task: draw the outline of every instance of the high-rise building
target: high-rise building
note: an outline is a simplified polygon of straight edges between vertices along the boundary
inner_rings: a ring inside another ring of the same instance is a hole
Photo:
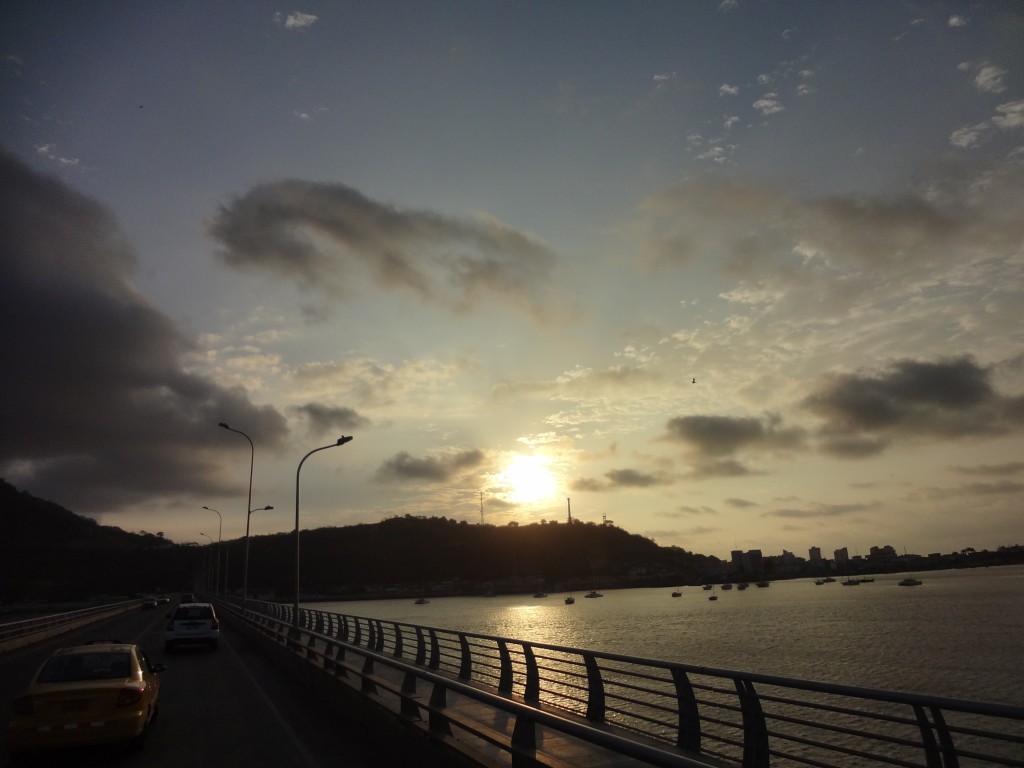
[[[820,565],[821,561],[821,551],[820,547],[813,546],[809,548],[809,559],[812,565]]]

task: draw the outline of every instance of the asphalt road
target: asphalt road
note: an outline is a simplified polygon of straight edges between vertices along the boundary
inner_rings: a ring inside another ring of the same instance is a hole
[[[132,612],[27,648],[0,655],[0,720],[5,740],[12,699],[19,694],[54,648],[94,639],[113,639],[138,643],[153,661],[166,663],[167,669],[161,676],[160,712],[142,751],[135,752],[122,748],[97,748],[70,750],[26,761],[27,765],[68,767],[91,766],[223,768],[271,766],[283,768],[362,768],[379,764],[373,760],[372,747],[316,702],[279,670],[251,654],[246,644],[223,623],[218,650],[182,648],[168,655],[163,652],[163,632],[166,625],[166,606],[153,610]],[[0,750],[0,766],[13,765],[6,748]]]

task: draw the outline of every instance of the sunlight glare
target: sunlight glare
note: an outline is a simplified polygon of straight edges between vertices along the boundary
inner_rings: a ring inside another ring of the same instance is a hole
[[[537,502],[553,497],[556,491],[556,479],[548,467],[547,459],[541,456],[520,456],[514,458],[498,477],[502,484],[508,487],[507,496],[509,501],[520,504]]]

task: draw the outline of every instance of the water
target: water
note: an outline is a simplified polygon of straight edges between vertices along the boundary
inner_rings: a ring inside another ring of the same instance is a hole
[[[670,597],[671,588],[603,590],[603,599],[585,599],[578,593],[575,605],[564,605],[562,593],[542,598],[519,596],[435,598],[428,605],[413,605],[410,599],[315,604],[321,610],[693,664],[843,684],[1020,705],[1024,702],[1024,565],[993,568],[919,573],[924,585],[910,588],[896,586],[901,575],[876,576],[876,582],[844,587],[838,582],[817,586],[808,579],[772,583],[771,587],[717,592],[719,599],[712,603],[700,587],[684,587],[680,598]]]

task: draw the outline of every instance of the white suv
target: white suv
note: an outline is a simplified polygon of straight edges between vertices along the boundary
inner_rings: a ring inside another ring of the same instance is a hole
[[[219,623],[212,604],[206,603],[185,603],[178,606],[173,614],[168,614],[170,620],[165,633],[165,651],[170,652],[179,644],[206,644],[214,651],[217,647],[219,636]]]

